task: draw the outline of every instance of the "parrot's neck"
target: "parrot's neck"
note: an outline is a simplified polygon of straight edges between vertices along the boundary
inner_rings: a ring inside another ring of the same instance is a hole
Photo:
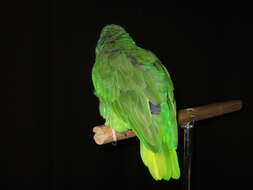
[[[99,39],[96,49],[96,54],[98,54],[102,52],[114,52],[114,51],[122,49],[123,50],[127,49],[132,48],[136,45],[132,38],[127,34],[129,33],[125,33],[118,36],[112,36],[111,38],[107,38],[103,37]]]

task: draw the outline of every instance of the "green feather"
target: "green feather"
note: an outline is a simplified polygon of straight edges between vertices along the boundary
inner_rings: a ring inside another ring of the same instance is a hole
[[[130,36],[122,27],[115,25],[108,25],[102,29],[102,31],[96,49],[96,60],[92,70],[92,79],[95,90],[95,95],[99,98],[100,104],[99,108],[101,116],[106,120],[105,124],[118,132],[123,132],[127,130],[132,129],[140,140],[141,156],[144,163],[148,168],[154,179],[159,180],[163,179],[168,180],[171,178],[178,179],[180,174],[176,150],[178,141],[176,111],[176,106],[173,91],[173,85],[169,73],[156,56],[151,52],[142,48],[138,47]],[[160,112],[155,114],[151,112],[150,103],[160,105]]]

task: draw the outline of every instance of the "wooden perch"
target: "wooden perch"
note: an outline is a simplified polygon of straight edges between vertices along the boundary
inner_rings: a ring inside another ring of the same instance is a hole
[[[234,100],[236,101],[231,101],[206,105],[192,108],[183,109],[178,111],[178,124],[183,125],[193,120],[196,121],[202,120],[214,117],[239,110],[242,108],[242,101],[238,100]],[[104,125],[100,125],[93,128],[93,132],[95,133],[94,138],[95,142],[100,145],[109,143],[113,142],[113,135],[112,130],[108,127]],[[134,132],[130,130],[124,133],[115,133],[117,141],[130,138],[135,136]]]

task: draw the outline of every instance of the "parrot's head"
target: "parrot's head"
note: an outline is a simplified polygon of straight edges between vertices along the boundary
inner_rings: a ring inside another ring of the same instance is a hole
[[[105,48],[113,50],[121,47],[118,47],[124,45],[124,43],[117,43],[124,41],[124,42],[128,41],[129,42],[134,43],[134,42],[124,28],[118,25],[112,24],[104,26],[101,32],[100,37],[97,44],[96,50],[97,54],[101,49],[105,47]]]

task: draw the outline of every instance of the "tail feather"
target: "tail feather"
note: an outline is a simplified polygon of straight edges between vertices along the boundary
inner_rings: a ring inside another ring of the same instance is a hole
[[[149,169],[150,172],[152,176],[155,180],[160,180],[164,179],[165,180],[169,180],[170,178],[177,179],[180,177],[180,172],[176,150],[169,150],[164,144],[163,146],[159,152],[153,152],[148,149],[141,143],[141,156],[144,163]]]

